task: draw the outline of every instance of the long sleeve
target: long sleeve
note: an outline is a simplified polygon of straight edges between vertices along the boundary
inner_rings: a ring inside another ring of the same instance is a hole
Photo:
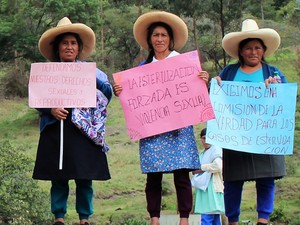
[[[109,82],[108,81],[106,82],[100,81],[102,80],[97,79],[97,89],[101,91],[106,97],[109,101],[111,100],[112,96],[112,88]]]
[[[224,188],[223,184],[222,171],[222,158],[218,157],[220,158],[216,158],[212,163],[208,164],[203,164],[201,167],[202,170],[207,171],[212,173],[213,184],[215,192],[218,192],[223,193]]]
[[[106,96],[109,101],[111,100],[112,96],[112,89],[111,85],[108,80],[107,75],[102,71],[97,68],[96,72],[96,76],[97,82],[96,81],[97,89],[99,90]]]
[[[213,173],[217,173],[222,171],[222,159],[220,158],[216,158],[212,163],[206,164],[201,165],[201,170],[206,171]]]

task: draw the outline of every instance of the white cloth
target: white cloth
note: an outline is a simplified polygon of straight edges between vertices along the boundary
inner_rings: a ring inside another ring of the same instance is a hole
[[[179,55],[179,54],[181,54],[176,51],[172,51],[166,58],[168,58]],[[155,62],[160,61],[158,60],[154,57],[153,56],[153,61],[151,62]]]
[[[219,147],[215,146],[211,146],[210,148],[200,153],[199,156],[201,166],[201,170],[205,172],[202,173],[193,175],[192,180],[191,178],[192,186],[201,190],[205,191],[208,186],[212,175],[213,177],[213,182],[214,190],[217,192],[222,192],[223,194],[224,185],[223,187],[222,170],[222,149]]]
[[[212,146],[207,150],[201,153],[208,156],[202,160],[201,166],[201,170],[206,171],[207,171],[213,174],[213,182],[214,190],[217,192],[222,192],[223,194],[224,187],[223,183],[222,170],[222,148],[221,148],[217,146]],[[200,153],[200,156],[201,158],[201,154]],[[200,158],[200,161],[201,163],[201,159]]]
[[[207,172],[204,172],[200,174],[194,174],[191,180],[191,183],[193,187],[200,189],[204,191],[206,191],[207,188],[209,184],[209,182],[211,178],[211,173],[206,171]]]

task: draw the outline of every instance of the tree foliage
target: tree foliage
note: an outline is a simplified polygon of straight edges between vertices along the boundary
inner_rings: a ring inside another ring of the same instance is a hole
[[[118,9],[114,8],[106,10],[105,17],[105,32],[106,48],[107,55],[109,56],[106,60],[107,66],[112,66],[113,62],[114,67],[123,70],[134,66],[134,60],[140,51],[139,47],[134,39],[133,34],[132,25],[135,21],[138,12],[136,7],[123,7],[122,9]],[[115,15],[119,15],[116,19]]]
[[[9,0],[2,0],[3,4],[1,8],[0,15],[1,20],[0,27],[1,32],[0,35],[0,44],[4,46],[5,54],[0,54],[0,61],[9,61],[18,58],[24,58],[29,59],[32,61],[42,61],[44,60],[39,53],[37,47],[38,40],[43,32],[48,29],[55,26],[60,19],[64,16],[69,17],[71,21],[85,23],[95,29],[100,26],[99,5],[97,0],[84,1],[78,0],[71,0],[67,1],[57,0],[49,0],[45,1],[33,0],[29,1],[23,0],[17,0],[13,1]]]
[[[38,41],[43,32],[50,28],[55,27],[60,19],[65,16],[69,17],[72,22],[84,23],[91,27],[95,32],[97,40],[96,50],[90,60],[96,61],[99,67],[109,74],[135,66],[145,57],[145,52],[140,49],[133,37],[132,31],[133,23],[140,14],[150,10],[163,10],[172,12],[183,18],[189,27],[189,40],[183,51],[198,49],[201,54],[201,62],[213,62],[212,70],[217,72],[231,60],[222,49],[221,42],[224,35],[230,32],[240,30],[242,19],[253,18],[263,25],[273,24],[275,29],[285,27],[291,26],[298,33],[294,34],[284,31],[285,37],[282,42],[299,41],[299,37],[295,38],[299,32],[299,0],[250,0],[246,1],[242,0],[235,1],[229,0],[213,0],[209,1],[199,0],[191,0],[188,4],[181,0],[110,0],[92,0],[88,1],[76,0],[65,1],[61,0],[2,0],[0,8],[0,41],[1,47],[0,61],[9,62],[15,65],[17,71],[20,59],[30,63],[34,62],[45,61],[39,52],[37,46]],[[291,43],[284,43],[284,47]]]

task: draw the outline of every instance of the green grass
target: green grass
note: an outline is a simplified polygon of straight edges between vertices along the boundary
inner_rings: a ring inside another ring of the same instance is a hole
[[[289,82],[299,82],[300,80],[299,74],[300,72],[300,68],[297,68],[297,64],[299,64],[299,56],[296,55],[296,49],[282,49],[282,48],[278,50],[276,54],[266,59],[269,64],[277,66],[287,77]]]
[[[136,219],[148,219],[144,190],[145,186],[145,175],[141,174],[139,162],[139,155],[138,142],[131,142],[128,137],[123,112],[118,98],[113,97],[108,110],[109,115],[107,123],[107,136],[106,140],[109,145],[111,150],[107,154],[112,179],[104,182],[94,182],[94,214],[91,219],[92,224],[102,224],[119,225],[127,219],[133,217]],[[0,141],[9,140],[11,144],[18,147],[34,160],[36,152],[39,135],[39,119],[37,111],[28,107],[27,99],[17,99],[9,100],[0,98]],[[299,224],[300,219],[295,216],[300,214],[300,191],[300,154],[299,150],[300,138],[300,126],[299,122],[300,114],[300,106],[296,114],[295,150],[293,156],[287,156],[288,172],[288,176],[277,182],[275,209],[284,205],[283,209],[288,218],[294,221],[294,224]],[[267,59],[270,63],[279,67],[286,74],[289,82],[299,82],[299,74],[293,65],[294,65],[296,58],[290,51],[283,51],[280,57]],[[255,190],[253,182],[247,182],[244,188],[242,204],[241,220],[249,219],[252,221],[256,221],[255,202]],[[176,197],[173,182],[173,178],[171,174],[164,174],[164,190],[172,194],[164,195],[163,200],[163,214],[176,214]],[[67,220],[68,224],[76,224],[78,220],[75,209],[74,182],[70,181],[71,189],[68,208]],[[205,124],[199,124],[194,126],[198,145],[200,150],[200,144],[199,133]],[[40,187],[44,190],[49,191],[50,186],[49,182],[39,181]]]
[[[145,175],[140,173],[138,142],[131,142],[128,137],[122,110],[118,99],[114,97],[108,109],[109,116],[107,124],[107,141],[111,149],[108,153],[108,160],[112,179],[104,182],[94,182],[94,214],[90,220],[95,224],[118,224],[126,218],[148,218],[144,191],[145,185]],[[3,107],[0,110],[0,139],[4,140],[8,139],[13,145],[21,147],[33,160],[35,157],[37,144],[39,136],[38,115],[35,110],[28,108],[26,99],[10,100],[1,99],[0,103]],[[299,163],[300,155],[296,145],[294,155],[287,157],[290,162],[296,165],[295,174],[277,182],[277,189],[275,207],[281,203],[285,203],[285,212],[291,217],[300,213],[299,205],[300,193],[300,170]],[[243,195],[241,219],[255,221],[256,217],[255,206],[255,190],[253,182],[247,182],[244,189]],[[164,185],[170,194],[163,196],[163,214],[176,214],[176,197],[173,182],[173,178],[171,174],[164,174]],[[67,221],[74,224],[78,221],[75,209],[74,182],[70,181],[71,189],[68,208]],[[50,187],[49,182],[39,181],[39,186],[48,192]],[[196,135],[198,137],[203,124],[194,126]],[[199,138],[197,138],[199,148],[200,148]]]

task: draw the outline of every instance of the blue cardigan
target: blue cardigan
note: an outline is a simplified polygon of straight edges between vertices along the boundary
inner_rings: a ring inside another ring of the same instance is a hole
[[[107,98],[110,101],[112,97],[112,88],[108,80],[107,76],[104,72],[97,68],[96,69],[96,81],[97,89],[101,91]],[[37,108],[37,109],[40,113],[40,132],[42,132],[45,128],[47,126],[57,121],[57,119],[52,116],[51,112],[51,108]]]
[[[232,64],[228,65],[223,69],[219,75],[222,79],[222,80],[233,81],[236,75],[237,71],[241,65],[240,63],[235,63],[237,64]],[[274,76],[274,72],[277,71],[279,76],[281,77],[282,83],[287,83],[287,80],[285,76],[277,67],[269,65],[265,63],[262,63],[262,68],[263,72],[264,80],[266,79],[270,76]]]

